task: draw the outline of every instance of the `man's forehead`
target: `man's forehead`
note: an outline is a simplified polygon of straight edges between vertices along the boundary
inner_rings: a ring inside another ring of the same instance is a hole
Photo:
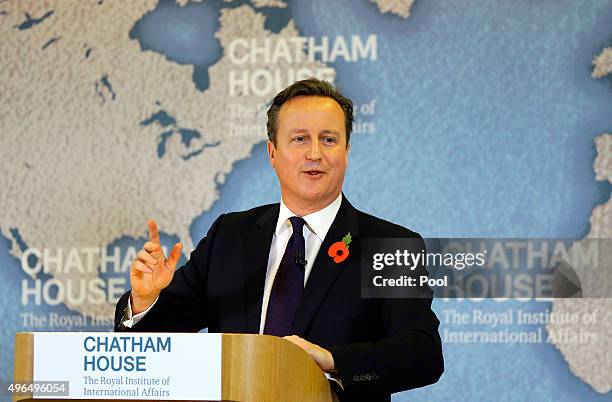
[[[280,108],[279,112],[298,111],[303,108],[317,106],[334,109],[336,108],[342,113],[342,109],[337,101],[330,97],[324,96],[302,95],[291,98],[286,101]]]

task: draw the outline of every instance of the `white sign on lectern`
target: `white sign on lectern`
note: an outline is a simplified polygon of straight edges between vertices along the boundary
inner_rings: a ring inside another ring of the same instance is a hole
[[[70,399],[122,399],[221,400],[221,334],[107,333],[34,333],[33,381],[68,381]],[[55,398],[46,394],[44,398]]]

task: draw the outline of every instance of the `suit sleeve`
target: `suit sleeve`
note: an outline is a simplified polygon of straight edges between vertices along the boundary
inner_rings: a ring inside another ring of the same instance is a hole
[[[362,396],[368,392],[381,393],[392,393],[436,383],[444,371],[441,341],[438,331],[439,321],[431,308],[432,298],[432,291],[427,287],[420,298],[407,298],[383,299],[380,310],[383,326],[383,336],[375,342],[365,342],[331,346],[327,349],[332,353],[337,371],[347,393]],[[424,266],[419,268],[423,274],[427,274]]]
[[[126,328],[122,324],[128,301],[131,291],[126,292],[117,302],[115,314],[115,331],[154,332],[196,332],[208,326],[207,314],[208,308],[206,301],[208,271],[216,232],[221,223],[223,214],[212,225],[206,237],[201,240],[185,265],[176,271],[169,286],[161,292],[157,301],[148,313],[136,324],[131,328]]]
[[[335,365],[345,389],[375,390],[381,392],[392,393],[436,383],[444,369],[441,342],[437,329],[439,322],[430,308],[431,299],[420,299],[392,300],[385,300],[383,311],[383,321],[385,325],[386,336],[374,343],[356,343],[328,347],[333,356]]]

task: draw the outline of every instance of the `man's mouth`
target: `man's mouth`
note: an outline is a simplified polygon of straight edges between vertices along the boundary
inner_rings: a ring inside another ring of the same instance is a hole
[[[309,176],[314,177],[322,176],[324,173],[323,171],[314,169],[312,170],[307,170],[303,172]]]

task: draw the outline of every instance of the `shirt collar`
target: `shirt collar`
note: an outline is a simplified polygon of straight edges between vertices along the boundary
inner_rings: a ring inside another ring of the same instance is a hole
[[[342,199],[342,192],[334,201],[324,208],[320,210],[304,216],[302,217],[305,221],[311,231],[322,241],[323,241],[333,222],[340,208]],[[278,236],[285,230],[289,230],[291,227],[289,220],[290,217],[295,216],[284,203],[281,196],[279,216],[276,226],[275,234]]]

